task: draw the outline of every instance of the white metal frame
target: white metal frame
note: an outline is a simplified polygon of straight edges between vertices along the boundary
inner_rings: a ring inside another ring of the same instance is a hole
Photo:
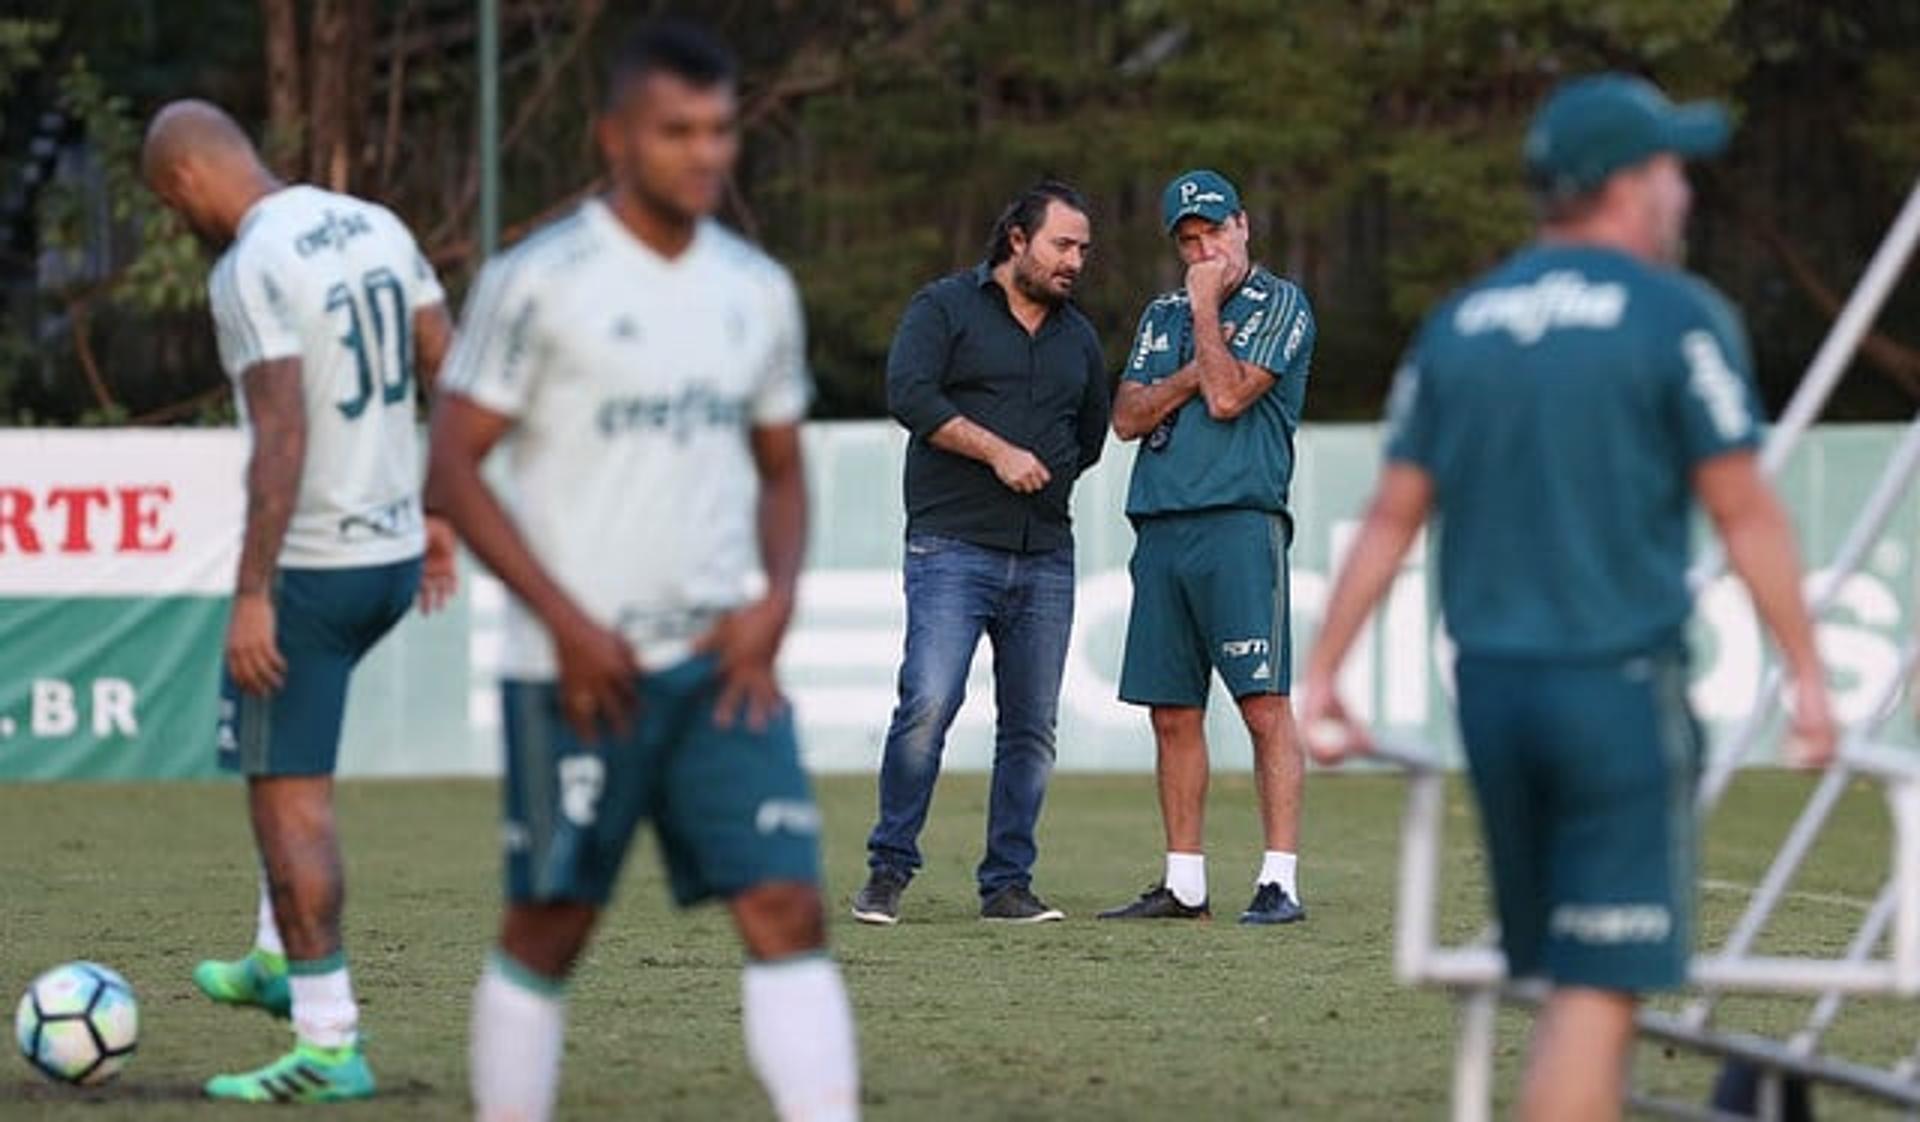
[[[1724,945],[1694,957],[1690,981],[1698,993],[1679,1014],[1642,1010],[1638,1031],[1647,1038],[1753,1064],[1761,1073],[1761,1118],[1779,1118],[1787,1077],[1824,1083],[1920,1113],[1920,1047],[1890,1070],[1827,1057],[1818,1048],[1848,998],[1862,996],[1920,997],[1920,754],[1876,742],[1920,663],[1920,640],[1909,640],[1869,719],[1847,732],[1834,762],[1819,782]],[[1388,743],[1376,754],[1409,770],[1410,779],[1403,821],[1395,935],[1395,970],[1403,983],[1448,989],[1460,998],[1460,1025],[1451,1097],[1453,1122],[1482,1122],[1490,1118],[1496,1017],[1501,1000],[1533,1004],[1545,993],[1538,985],[1507,983],[1505,962],[1489,930],[1469,946],[1442,947],[1436,928],[1446,780],[1428,753]],[[1878,780],[1885,789],[1895,830],[1889,875],[1843,956],[1832,959],[1756,955],[1752,948],[1850,782],[1860,776]],[[1762,449],[1762,470],[1775,475],[1821,411],[1920,242],[1920,181],[1916,184]],[[1881,535],[1920,471],[1920,414],[1916,416],[1851,528],[1808,597],[1811,612],[1823,612]],[[1716,808],[1740,762],[1780,723],[1779,666],[1768,663],[1754,712],[1715,748],[1700,787],[1698,808],[1703,817]],[[1785,1042],[1717,1028],[1712,1019],[1720,996],[1733,992],[1817,996],[1804,1026]],[[1709,1108],[1634,1096],[1635,1106],[1672,1118],[1726,1119]],[[1697,594],[1720,575],[1725,558],[1708,552],[1689,576]],[[1887,957],[1874,957],[1883,942]]]

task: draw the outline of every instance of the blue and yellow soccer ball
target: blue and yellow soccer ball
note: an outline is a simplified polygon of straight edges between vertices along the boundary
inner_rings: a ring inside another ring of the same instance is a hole
[[[95,963],[81,961],[59,965],[36,978],[20,999],[16,1013],[16,1038],[23,1057],[50,1081],[92,1086],[112,1080],[130,1061],[138,1040],[138,1012],[134,992],[117,972]]]

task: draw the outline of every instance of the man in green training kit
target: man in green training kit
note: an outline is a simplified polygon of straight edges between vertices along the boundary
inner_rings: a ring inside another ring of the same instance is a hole
[[[1234,186],[1215,171],[1193,170],[1176,177],[1163,192],[1162,219],[1187,270],[1184,287],[1150,302],[1114,401],[1113,430],[1122,440],[1143,440],[1132,474],[1126,510],[1138,536],[1130,568],[1134,589],[1120,687],[1123,700],[1150,707],[1167,850],[1163,880],[1134,902],[1100,914],[1102,919],[1203,918],[1210,916],[1203,855],[1204,805],[1209,768],[1203,721],[1211,675],[1216,669],[1228,686],[1251,736],[1266,851],[1243,922],[1275,925],[1304,919],[1295,873],[1303,763],[1289,704],[1290,651],[1286,552],[1293,532],[1286,500],[1315,334],[1313,313],[1301,288],[1250,262],[1248,221]]]
[[[1553,987],[1539,1017],[1517,1114],[1527,1120],[1615,1119],[1620,1112],[1638,995],[1684,983],[1692,941],[1693,795],[1702,746],[1687,704],[1688,541],[1694,499],[1704,506],[1788,665],[1802,763],[1823,764],[1833,753],[1834,724],[1805,606],[1792,528],[1756,463],[1761,427],[1744,331],[1733,308],[1709,286],[1677,268],[1690,195],[1680,159],[1718,153],[1728,134],[1718,105],[1674,106],[1647,81],[1607,74],[1564,84],[1535,116],[1525,152],[1541,222],[1538,240],[1442,304],[1421,327],[1399,372],[1389,408],[1387,464],[1362,530],[1349,551],[1306,675],[1303,714],[1317,759],[1330,763],[1366,744],[1333,691],[1340,661],[1431,511],[1438,519],[1441,606],[1456,645],[1459,723],[1489,851],[1501,937],[1511,977],[1544,977]]]

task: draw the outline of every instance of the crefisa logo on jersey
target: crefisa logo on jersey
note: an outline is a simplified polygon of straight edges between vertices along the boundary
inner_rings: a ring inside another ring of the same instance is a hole
[[[1482,290],[1465,299],[1453,316],[1455,331],[1468,336],[1504,329],[1523,347],[1538,342],[1549,330],[1564,328],[1611,329],[1620,324],[1627,302],[1626,288],[1618,283],[1591,283],[1581,273],[1571,270],[1554,270],[1527,284]]]
[[[745,396],[725,396],[707,382],[694,382],[683,388],[678,394],[655,396],[636,395],[604,399],[596,413],[596,426],[602,435],[609,438],[639,432],[665,432],[682,444],[701,431],[740,429],[746,425],[748,406]]]
[[[372,233],[372,227],[364,215],[351,213],[343,215],[329,209],[320,224],[301,234],[295,243],[296,252],[304,258],[328,248],[341,249],[353,238]]]

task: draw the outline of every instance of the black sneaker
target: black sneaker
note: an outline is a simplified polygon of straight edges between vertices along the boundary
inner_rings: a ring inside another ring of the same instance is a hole
[[[1297,902],[1277,883],[1258,884],[1254,898],[1239,919],[1241,924],[1274,925],[1298,922],[1306,919],[1306,912],[1303,906]]]
[[[872,871],[867,882],[852,900],[852,916],[860,922],[875,925],[890,926],[898,923],[900,899],[909,881],[907,876],[889,868],[877,868]]]
[[[1126,905],[1097,913],[1097,918],[1109,920],[1162,919],[1207,920],[1211,915],[1207,900],[1195,906],[1184,905],[1163,883],[1150,888],[1136,900]]]
[[[1064,920],[1065,912],[1047,905],[1023,885],[1008,885],[983,900],[980,915],[982,920],[1013,923],[1038,923]]]

